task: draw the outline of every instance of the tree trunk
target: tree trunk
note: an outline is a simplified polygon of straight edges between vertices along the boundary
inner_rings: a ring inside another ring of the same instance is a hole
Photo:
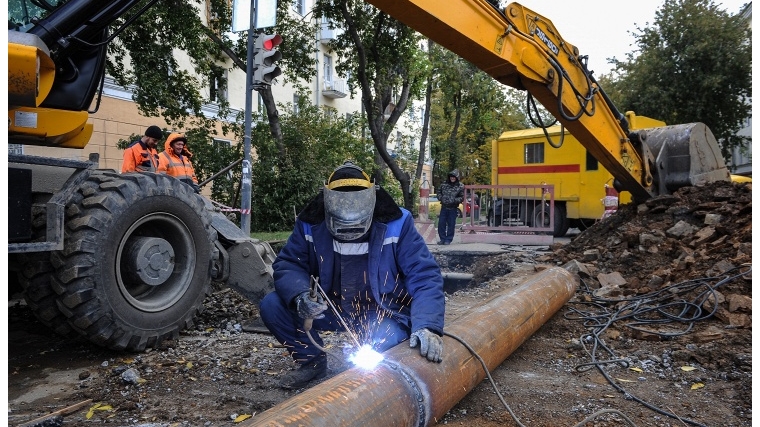
[[[268,121],[270,127],[270,131],[276,143],[281,159],[285,159],[285,151],[281,126],[279,119],[279,113],[276,107],[276,104],[273,97],[270,85],[261,85],[255,88],[256,90],[261,96],[266,109]]]

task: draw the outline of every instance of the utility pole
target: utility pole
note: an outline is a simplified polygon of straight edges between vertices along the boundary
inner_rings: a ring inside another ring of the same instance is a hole
[[[250,236],[251,217],[251,175],[252,171],[250,154],[251,148],[252,117],[253,79],[254,72],[253,67],[255,36],[255,0],[251,0],[252,6],[250,9],[250,25],[248,30],[246,72],[245,124],[244,139],[244,158],[242,166],[241,199],[241,230],[248,236]]]
[[[268,42],[263,48],[267,52],[263,55],[256,54],[263,49],[257,46],[256,41],[259,25],[266,27],[272,27],[276,25],[276,14],[277,0],[235,0],[233,4],[233,30],[242,30],[241,25],[245,27],[236,16],[235,11],[244,11],[246,6],[250,7],[247,44],[246,77],[245,123],[244,138],[244,156],[242,164],[241,203],[241,230],[250,237],[251,221],[252,177],[252,165],[250,155],[251,150],[252,112],[254,86],[262,82],[254,82],[258,68],[262,67],[259,78],[264,80],[264,84],[270,84],[271,80],[282,72],[274,63],[282,55],[274,49],[283,41],[279,35],[264,35]],[[255,66],[256,58],[260,58],[261,65]],[[262,15],[260,20],[258,14]]]

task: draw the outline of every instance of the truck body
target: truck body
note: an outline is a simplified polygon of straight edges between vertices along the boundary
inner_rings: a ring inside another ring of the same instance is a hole
[[[492,185],[552,185],[555,210],[554,237],[563,237],[570,227],[583,230],[604,216],[605,210],[604,201],[613,186],[614,178],[572,134],[565,130],[562,144],[557,148],[550,147],[543,129],[536,128],[503,132],[492,144]],[[516,222],[531,225],[532,209],[536,204],[536,198],[505,199],[503,195],[495,195],[496,199],[487,213],[489,226],[498,226],[508,222],[512,224]],[[626,116],[632,130],[662,126],[666,126],[664,122],[627,112]],[[558,142],[562,126],[553,126],[545,129],[549,137]],[[619,194],[619,203],[631,202],[631,194],[625,191]]]

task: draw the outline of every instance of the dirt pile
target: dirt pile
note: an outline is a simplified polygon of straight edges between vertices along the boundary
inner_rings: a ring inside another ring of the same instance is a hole
[[[562,263],[574,260],[584,263],[586,282],[596,295],[604,295],[613,297],[643,295],[663,289],[672,289],[676,285],[712,278],[715,296],[706,297],[702,308],[732,327],[751,327],[751,284],[750,275],[752,248],[751,184],[737,184],[722,182],[703,186],[682,188],[673,194],[654,198],[641,205],[628,204],[621,207],[616,214],[597,223],[576,237],[570,244],[556,247],[553,254],[542,257],[541,260]],[[738,276],[723,283],[719,278]],[[720,306],[716,309],[713,304],[716,297]]]

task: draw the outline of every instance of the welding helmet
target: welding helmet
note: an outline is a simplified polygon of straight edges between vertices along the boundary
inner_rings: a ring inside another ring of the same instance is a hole
[[[329,231],[337,239],[343,241],[354,240],[366,234],[371,225],[376,198],[376,189],[369,177],[362,169],[350,162],[345,162],[331,174],[323,190],[324,196],[325,220]]]

